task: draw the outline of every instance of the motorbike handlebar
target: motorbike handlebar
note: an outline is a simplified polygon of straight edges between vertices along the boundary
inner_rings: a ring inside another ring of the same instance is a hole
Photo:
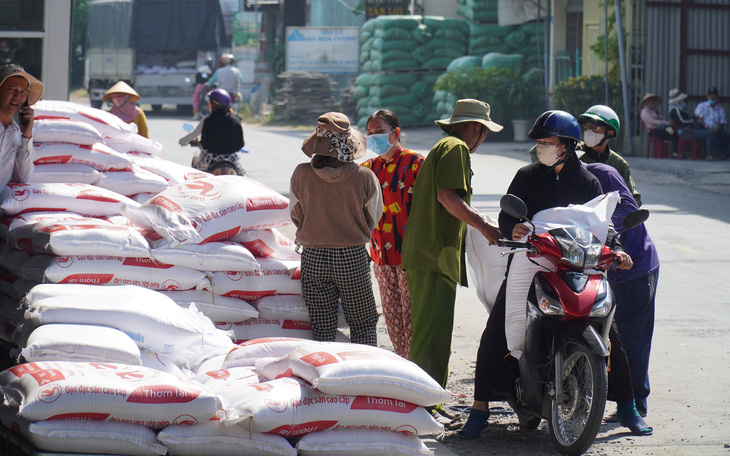
[[[507,239],[501,239],[497,240],[497,242],[498,247],[517,248],[525,248],[529,247],[529,244],[525,242],[509,240]]]

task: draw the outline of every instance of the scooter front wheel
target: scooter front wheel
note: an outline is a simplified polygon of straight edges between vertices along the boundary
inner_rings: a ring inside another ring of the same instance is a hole
[[[553,445],[562,454],[572,456],[582,455],[592,444],[598,432],[604,414],[607,391],[607,375],[605,358],[595,354],[588,348],[578,344],[569,344],[564,350],[563,365],[555,368],[561,370],[563,387],[561,391],[556,391],[556,397],[551,399],[548,427]]]

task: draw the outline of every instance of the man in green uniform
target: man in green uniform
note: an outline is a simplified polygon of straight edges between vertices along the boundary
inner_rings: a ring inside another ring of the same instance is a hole
[[[470,156],[486,138],[488,131],[499,132],[503,127],[490,120],[490,105],[479,100],[465,99],[457,101],[450,119],[435,122],[448,136],[440,140],[430,151],[414,184],[411,210],[403,241],[402,265],[406,272],[412,302],[411,315],[413,331],[409,357],[445,388],[447,381],[457,284],[467,286],[465,252],[466,223],[473,226],[489,240],[490,245],[495,244],[500,235],[499,230],[486,223],[476,211],[469,206],[472,194],[471,179],[472,174]],[[443,414],[443,406],[435,408]]]

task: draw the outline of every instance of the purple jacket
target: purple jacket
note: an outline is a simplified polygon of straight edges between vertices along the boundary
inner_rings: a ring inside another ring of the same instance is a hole
[[[644,223],[623,233],[619,238],[625,252],[631,256],[634,264],[630,270],[613,270],[608,273],[609,282],[614,284],[623,283],[646,275],[659,268],[659,260],[656,248],[648,234]],[[612,191],[619,191],[620,199],[611,219],[617,232],[623,228],[622,222],[627,215],[637,210],[638,206],[633,198],[620,173],[612,167],[601,163],[592,163],[584,165],[599,181],[604,193]]]

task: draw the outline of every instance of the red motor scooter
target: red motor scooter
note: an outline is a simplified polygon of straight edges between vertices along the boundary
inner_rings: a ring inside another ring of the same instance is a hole
[[[543,418],[547,420],[552,443],[559,452],[566,455],[579,455],[586,451],[594,441],[603,418],[607,392],[607,373],[606,364],[609,353],[609,331],[615,309],[613,296],[605,274],[615,260],[616,254],[590,232],[577,226],[552,229],[543,234],[536,234],[534,225],[526,218],[527,208],[523,201],[514,195],[505,195],[499,204],[504,212],[533,226],[527,241],[499,240],[498,245],[515,249],[505,254],[525,253],[532,258],[541,257],[552,263],[554,272],[546,270],[537,272],[532,281],[527,300],[524,351],[518,362],[520,374],[513,391],[504,392],[505,398],[515,410],[523,426],[536,427]],[[638,210],[625,218],[622,231],[639,225],[648,218],[648,210]]]

